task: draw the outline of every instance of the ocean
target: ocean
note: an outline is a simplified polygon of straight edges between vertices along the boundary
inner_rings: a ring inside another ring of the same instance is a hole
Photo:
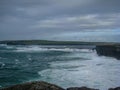
[[[96,51],[92,49],[88,48],[89,49],[77,48],[80,46],[75,47],[67,46],[54,46],[28,45],[0,45],[0,88],[1,88],[13,85],[30,81],[46,81],[60,86],[64,88],[71,87],[77,87],[86,86],[92,88],[97,88],[103,90],[105,90],[109,88],[114,87],[120,86],[120,60],[118,60],[112,57],[101,56],[97,55]]]

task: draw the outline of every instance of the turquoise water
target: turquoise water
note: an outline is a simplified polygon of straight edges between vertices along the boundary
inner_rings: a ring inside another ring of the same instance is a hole
[[[9,86],[20,83],[26,82],[28,81],[41,80],[56,84],[65,88],[67,87],[82,86],[87,86],[93,88],[98,88],[102,90],[104,90],[107,88],[120,86],[120,61],[115,59],[116,58],[102,56],[98,56],[95,51],[94,51],[90,49],[84,49],[74,48],[66,46],[39,46],[35,45],[29,46],[16,46],[0,45],[0,87],[4,87]]]

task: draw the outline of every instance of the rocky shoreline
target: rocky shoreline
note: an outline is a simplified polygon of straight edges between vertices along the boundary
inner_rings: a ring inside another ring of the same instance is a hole
[[[98,45],[100,46],[96,46],[96,51],[98,55],[102,56],[106,56],[113,57],[119,60],[120,58],[120,45]]]
[[[0,89],[1,90],[100,90],[98,89],[91,88],[85,87],[72,87],[65,89],[54,84],[49,83],[42,81],[36,81],[32,82],[29,82],[25,83],[12,86],[5,88]],[[118,88],[110,88],[107,90],[120,90],[120,87],[116,87]]]

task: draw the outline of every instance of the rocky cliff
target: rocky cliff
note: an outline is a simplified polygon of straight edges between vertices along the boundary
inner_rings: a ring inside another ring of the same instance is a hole
[[[72,87],[65,89],[62,88],[54,84],[46,83],[48,82],[38,81],[34,81],[36,82],[31,82],[20,84],[5,88],[1,89],[0,90],[98,90],[100,89],[96,89],[84,87]],[[120,87],[116,87],[118,88],[111,88],[107,90],[120,90]]]
[[[101,46],[96,46],[96,50],[98,55],[101,55],[113,57],[117,58],[119,61],[120,57],[120,46],[118,45],[99,45]]]

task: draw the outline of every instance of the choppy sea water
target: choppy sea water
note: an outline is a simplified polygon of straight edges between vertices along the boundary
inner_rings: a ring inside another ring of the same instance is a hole
[[[60,86],[65,88],[70,87],[76,87],[85,86],[93,88],[97,88],[103,90],[105,90],[111,87],[115,87],[120,86],[120,60],[116,60],[116,59],[111,57],[99,56],[97,55],[95,50],[87,49],[85,49],[73,48],[65,46],[39,46],[35,45],[29,46],[16,46],[0,45],[0,88],[4,87],[9,86],[16,84],[30,81],[41,80],[56,84]]]

